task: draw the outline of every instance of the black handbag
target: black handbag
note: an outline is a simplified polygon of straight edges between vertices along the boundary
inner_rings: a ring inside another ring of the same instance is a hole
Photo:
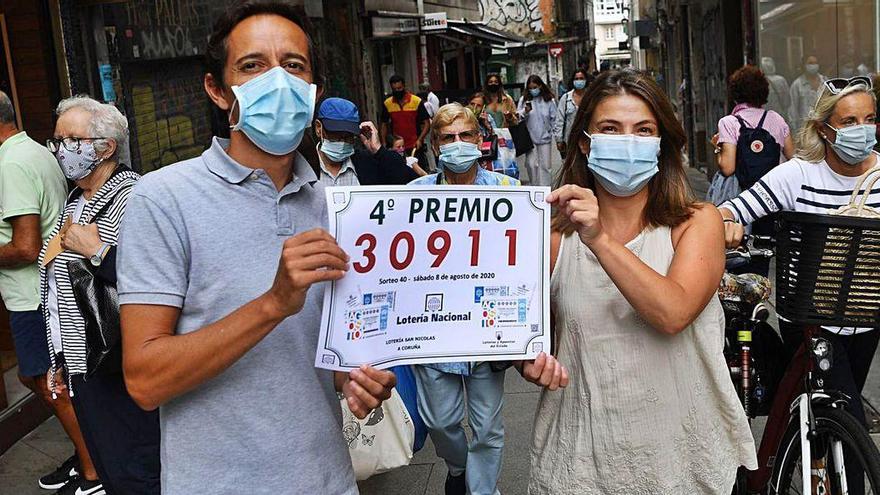
[[[508,128],[511,134],[517,156],[520,156],[534,149],[534,145],[525,122],[523,120],[517,124]]]
[[[69,276],[75,301],[85,323],[86,351],[87,370],[83,380],[87,380],[98,372],[102,374],[114,374],[122,372],[121,351],[121,329],[117,287],[109,283],[97,276],[98,267],[93,266],[89,259],[78,259],[67,262]],[[114,200],[109,200],[91,216],[92,220],[96,219],[100,213],[112,204]]]
[[[121,333],[119,307],[117,290],[115,286],[107,283],[96,275],[97,270],[87,258],[68,261],[68,272],[74,297],[85,324],[87,371],[83,379],[87,380],[99,371],[103,374],[121,373]]]

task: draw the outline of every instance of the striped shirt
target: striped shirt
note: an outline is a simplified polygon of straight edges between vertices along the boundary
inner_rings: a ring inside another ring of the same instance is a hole
[[[86,350],[85,323],[74,297],[67,266],[69,261],[85,258],[79,254],[65,250],[55,257],[53,263],[57,288],[57,316],[61,332],[61,340],[68,375],[85,374],[87,370],[86,363]],[[112,246],[116,246],[120,222],[125,210],[130,191],[141,176],[127,168],[120,167],[85,205],[78,223],[82,224],[97,223],[100,239]],[[54,349],[50,327],[48,274],[43,262],[48,244],[48,240],[43,246],[39,257],[41,306],[47,329],[47,337],[50,347],[51,371],[55,371],[58,350]],[[73,190],[63,211],[50,234],[49,239],[55,237],[69,216],[73,216],[77,208],[77,201],[71,200],[82,194],[82,190],[78,188]],[[108,203],[111,204],[95,218],[92,217]]]
[[[834,209],[847,205],[859,178],[839,175],[831,169],[825,161],[813,163],[797,158],[793,159],[776,167],[766,174],[753,186],[736,197],[721,204],[719,208],[725,208],[731,211],[740,223],[749,224],[771,213],[782,211],[792,211],[810,213],[828,213],[828,209]],[[880,208],[880,185],[871,190],[867,205]]]
[[[739,223],[748,224],[769,214],[781,211],[792,211],[819,214],[827,214],[829,209],[835,209],[849,204],[850,197],[860,177],[849,177],[840,175],[833,171],[824,160],[814,163],[797,158],[793,158],[771,170],[749,189],[732,199],[722,203],[719,207],[731,211]],[[848,335],[870,331],[870,328],[852,328],[823,327],[830,331],[844,335]],[[867,205],[875,208],[880,207],[880,184],[871,190],[868,198]]]

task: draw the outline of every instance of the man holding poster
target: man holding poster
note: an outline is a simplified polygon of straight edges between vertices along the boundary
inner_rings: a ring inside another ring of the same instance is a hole
[[[502,406],[505,363],[513,359],[525,378],[553,389],[567,385],[567,373],[554,358],[544,353],[550,349],[549,306],[549,206],[544,199],[548,188],[520,187],[517,180],[485,170],[476,165],[480,135],[474,115],[458,104],[449,104],[436,112],[431,137],[443,171],[416,180],[407,188],[334,188],[327,191],[331,233],[351,258],[351,271],[327,289],[316,366],[344,371],[365,364],[381,367],[411,363],[419,384],[419,412],[428,427],[438,455],[447,461],[446,494],[494,494],[501,467],[503,441]],[[466,398],[473,439],[469,446],[461,424]]]

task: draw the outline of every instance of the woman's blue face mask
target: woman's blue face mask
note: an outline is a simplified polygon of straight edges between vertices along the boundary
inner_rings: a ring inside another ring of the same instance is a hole
[[[877,142],[876,135],[876,124],[864,124],[840,128],[836,128],[825,122],[826,126],[836,131],[837,136],[834,142],[829,142],[832,149],[842,161],[853,166],[857,165],[869,157],[873,149]]]
[[[638,136],[630,134],[589,134],[584,132],[590,139],[590,150],[587,160],[587,166],[601,186],[612,195],[620,197],[632,196],[642,190],[659,171],[658,162],[661,141],[659,137],[645,136]]]

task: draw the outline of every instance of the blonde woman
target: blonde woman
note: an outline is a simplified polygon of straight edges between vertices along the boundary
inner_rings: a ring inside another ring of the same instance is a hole
[[[504,442],[502,412],[505,370],[488,362],[456,362],[412,366],[418,382],[418,403],[419,411],[429,431],[438,456],[446,461],[448,471],[444,492],[448,495],[498,495],[497,481],[500,475]],[[441,185],[520,186],[519,181],[504,175],[486,170],[476,164],[480,156],[479,144],[482,139],[477,118],[474,113],[456,102],[440,107],[432,121],[431,138],[441,171],[415,180],[412,185]],[[554,358],[542,354],[535,362],[517,363],[517,367],[529,381],[553,389],[566,386],[567,377],[562,368]],[[465,407],[468,411],[468,421],[473,436],[469,442],[461,425],[465,415]]]
[[[732,247],[740,244],[743,233],[743,224],[748,224],[768,214],[780,211],[794,211],[810,213],[823,213],[847,204],[860,176],[878,163],[878,156],[872,150],[876,143],[875,102],[871,79],[863,75],[847,79],[832,79],[824,82],[820,96],[798,136],[798,150],[795,158],[776,167],[751,188],[719,206],[725,225],[727,246]],[[826,381],[829,387],[843,392],[851,398],[847,411],[864,423],[865,417],[860,398],[880,335],[875,328],[850,328],[823,328],[823,337],[831,341],[835,352],[835,362]],[[780,328],[789,360],[802,341],[802,327],[780,320]],[[880,207],[880,189],[873,189],[867,203],[874,207]]]

